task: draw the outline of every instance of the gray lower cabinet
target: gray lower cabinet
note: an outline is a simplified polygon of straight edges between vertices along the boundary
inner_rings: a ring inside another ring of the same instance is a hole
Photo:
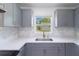
[[[58,56],[65,56],[65,43],[58,43],[57,48],[57,52]]]
[[[66,50],[65,48],[66,52],[65,51],[66,55],[67,56],[71,56],[75,55],[74,51],[75,53],[74,46],[75,48],[74,44],[67,43],[66,45],[65,43]]]
[[[43,53],[43,49],[41,48],[27,48],[26,54],[24,55],[31,56],[43,56],[44,54]]]
[[[77,45],[73,43],[26,43],[21,49],[18,55],[19,56],[79,56],[79,45]]]
[[[33,46],[33,44],[29,43],[31,44],[28,43],[24,45],[20,50],[20,51],[17,56],[42,56],[43,54],[42,48],[40,48],[37,46]],[[38,45],[38,44],[37,43],[37,45]]]
[[[46,56],[54,56],[58,55],[58,52],[56,47],[51,48],[43,49],[43,54]]]
[[[79,56],[79,45],[78,45],[71,43],[66,43],[65,45],[66,49],[65,47],[66,53],[65,51],[66,55],[67,56]]]
[[[26,49],[25,51],[25,44],[20,50],[18,54],[16,55],[19,56],[25,56]]]
[[[58,55],[57,52],[57,48],[56,44],[46,43],[35,43],[31,44],[27,44],[27,48],[28,47],[32,49],[28,49],[31,51],[26,50],[29,52],[25,54],[27,55],[31,56],[29,55],[36,56],[54,56]],[[29,54],[30,53],[32,54]]]
[[[19,55],[23,56],[64,56],[65,55],[64,44],[62,43],[63,44],[57,43],[28,43],[24,45],[25,46],[21,48],[23,49],[21,49],[19,54],[18,53],[18,57]]]

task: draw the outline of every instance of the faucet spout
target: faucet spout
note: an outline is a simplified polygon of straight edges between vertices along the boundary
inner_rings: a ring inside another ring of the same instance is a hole
[[[47,37],[45,36],[45,32],[43,32],[43,38]]]

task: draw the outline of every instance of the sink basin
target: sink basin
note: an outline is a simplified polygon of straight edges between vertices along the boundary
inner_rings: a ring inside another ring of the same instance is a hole
[[[41,38],[37,38],[36,41],[53,41],[53,39],[47,39],[43,38],[45,39]]]

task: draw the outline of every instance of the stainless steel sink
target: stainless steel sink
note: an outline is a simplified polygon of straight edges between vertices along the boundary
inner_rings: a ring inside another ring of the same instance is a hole
[[[37,38],[36,41],[53,41],[53,39],[49,39],[41,38]]]

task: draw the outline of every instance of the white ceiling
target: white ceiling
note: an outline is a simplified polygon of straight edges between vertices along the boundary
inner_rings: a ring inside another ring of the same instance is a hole
[[[79,6],[79,3],[19,3],[19,6],[22,7],[74,7]]]

